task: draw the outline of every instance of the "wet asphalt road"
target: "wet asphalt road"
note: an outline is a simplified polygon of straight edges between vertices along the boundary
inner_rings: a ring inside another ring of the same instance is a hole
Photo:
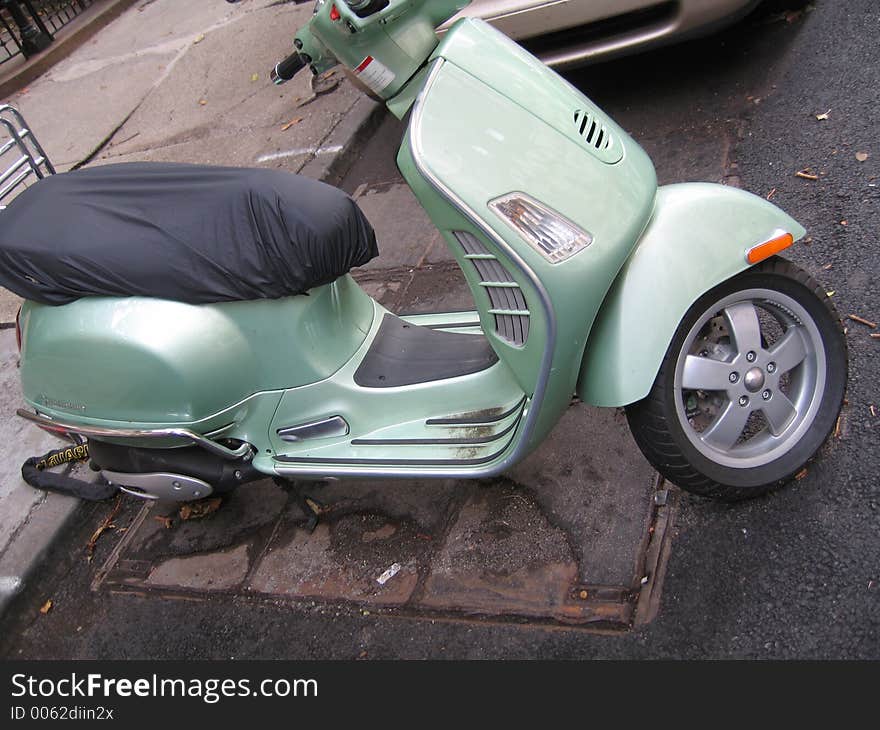
[[[90,569],[78,556],[101,513],[97,507],[84,510],[65,544],[59,546],[42,581],[18,601],[16,613],[4,622],[0,650],[6,657],[307,658],[449,658],[880,657],[880,504],[878,346],[863,326],[849,322],[850,388],[841,433],[793,487],[752,503],[729,506],[683,497],[659,616],[650,626],[633,633],[612,636],[511,625],[382,618],[349,608],[277,605],[240,598],[192,602],[88,592]],[[853,313],[877,322],[880,312],[875,276],[880,267],[877,245],[880,171],[878,35],[880,12],[872,0],[818,1],[813,11],[787,18],[766,13],[712,39],[592,68],[570,77],[639,139],[655,157],[661,181],[727,178],[758,194],[768,195],[807,227],[812,243],[799,245],[790,256],[828,287],[842,315]],[[48,596],[82,605],[81,619],[54,623],[52,631],[41,631],[37,609]],[[820,180],[797,179],[793,173],[809,168]],[[864,163],[855,158],[862,150],[870,155]],[[830,110],[827,121],[814,116]]]

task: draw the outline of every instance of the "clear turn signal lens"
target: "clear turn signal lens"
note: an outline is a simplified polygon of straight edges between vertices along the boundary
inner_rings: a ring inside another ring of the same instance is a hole
[[[527,195],[518,192],[490,201],[489,207],[516,230],[522,238],[551,263],[558,263],[569,258],[592,243],[594,238],[590,233],[580,228],[560,214]]]

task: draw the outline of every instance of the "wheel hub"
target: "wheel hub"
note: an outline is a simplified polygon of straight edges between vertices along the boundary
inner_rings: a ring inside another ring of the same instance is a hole
[[[745,374],[744,381],[744,385],[748,391],[754,393],[760,390],[764,386],[765,378],[763,371],[758,367],[754,367]]]

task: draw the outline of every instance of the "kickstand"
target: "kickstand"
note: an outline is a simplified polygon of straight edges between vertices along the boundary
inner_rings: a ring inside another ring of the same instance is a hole
[[[272,479],[279,487],[292,494],[296,502],[307,518],[306,528],[311,534],[315,530],[319,520],[320,514],[324,511],[325,505],[313,497],[303,493],[300,487],[297,483],[278,477]]]

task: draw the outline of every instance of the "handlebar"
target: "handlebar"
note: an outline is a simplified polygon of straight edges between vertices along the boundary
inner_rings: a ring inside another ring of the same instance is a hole
[[[290,55],[276,65],[270,72],[270,78],[274,84],[279,85],[291,80],[295,75],[298,72],[309,64],[309,58],[297,51]]]

